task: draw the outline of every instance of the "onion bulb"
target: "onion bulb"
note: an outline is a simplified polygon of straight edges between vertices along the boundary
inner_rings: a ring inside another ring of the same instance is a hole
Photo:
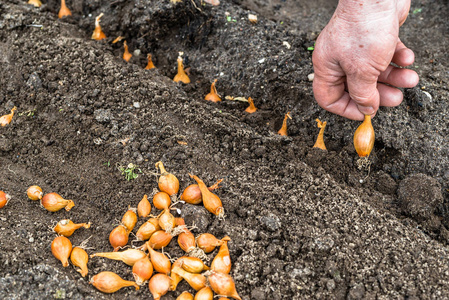
[[[161,296],[165,295],[169,290],[170,288],[170,284],[171,278],[164,274],[156,274],[150,279],[149,284],[149,289],[153,296],[154,300],[160,300]]]
[[[167,232],[172,232],[172,231],[175,226],[175,217],[171,214],[169,209],[165,209],[163,213],[159,216],[159,226],[164,230]]]
[[[374,146],[375,134],[371,121],[371,115],[365,115],[364,121],[356,130],[354,134],[354,146],[356,151],[360,157],[364,157],[369,156]]]
[[[199,187],[201,191],[203,204],[204,206],[207,210],[220,218],[224,218],[224,209],[221,201],[219,197],[210,191],[209,190],[203,181],[196,176],[191,174],[189,174],[191,178],[192,178],[197,181]]]
[[[61,261],[63,267],[67,267],[69,265],[68,260],[70,256],[72,249],[72,245],[69,239],[63,236],[57,236],[53,241],[51,245],[51,249],[52,253],[57,259]]]
[[[160,230],[153,233],[148,242],[150,247],[154,249],[160,249],[167,246],[169,244],[173,237],[171,234],[163,230]]]
[[[182,292],[176,299],[177,300],[194,300],[194,296],[190,293],[186,291]]]
[[[147,241],[147,246],[153,267],[157,272],[165,274],[169,274],[171,269],[171,263],[169,259],[162,253],[156,251],[150,247],[149,246]]]
[[[250,96],[248,99],[249,106],[245,109],[245,113],[246,112],[250,114],[253,113],[257,111],[257,108],[255,107],[253,99]]]
[[[151,54],[147,54],[147,58],[148,62],[146,67],[144,68],[148,70],[148,69],[152,69],[155,68],[155,67],[152,60],[152,56]]]
[[[290,112],[289,112],[285,115],[281,129],[278,132],[278,134],[283,136],[287,136],[287,120],[288,118],[292,119],[290,115]]]
[[[195,296],[194,300],[213,300],[214,296],[212,289],[210,287],[206,286],[198,291]]]
[[[153,197],[153,204],[157,209],[162,210],[168,209],[170,207],[171,201],[169,194],[168,194],[165,192],[157,192]]]
[[[216,85],[217,79],[215,79],[211,85],[210,92],[210,93],[205,96],[205,100],[214,102],[218,102],[222,100],[221,99],[217,92],[215,85]]]
[[[58,16],[61,20],[64,17],[69,16],[73,15],[72,14],[70,10],[66,5],[65,0],[61,0],[61,7],[58,14]]]
[[[183,269],[177,266],[175,266],[171,271],[175,273],[182,277],[191,287],[197,291],[201,289],[206,286],[206,278],[204,275],[191,273],[186,271]]]
[[[167,172],[162,162],[160,161],[155,164],[156,168],[159,168],[161,175],[158,180],[158,185],[159,189],[163,192],[165,192],[170,196],[177,194],[179,190],[179,180],[172,174]]]
[[[177,287],[177,286],[183,279],[181,276],[176,273],[173,272],[173,268],[177,267],[181,267],[182,263],[180,258],[178,258],[172,265],[171,270],[172,270],[170,274],[171,281],[170,288],[171,291],[175,291]]]
[[[131,208],[129,207],[127,211],[122,218],[121,224],[123,224],[128,231],[129,232],[131,232],[134,228],[137,222],[136,208]]]
[[[324,131],[327,123],[326,121],[322,122],[318,119],[316,119],[317,125],[320,130],[316,141],[313,147],[314,148],[319,148],[323,150],[327,150],[325,145],[324,142]]]
[[[75,205],[73,201],[74,200],[67,200],[61,197],[59,194],[55,193],[49,193],[45,195],[44,195],[42,199],[41,200],[41,205],[46,209],[49,211],[54,212],[61,210],[64,207],[66,211],[70,211],[72,207],[76,206]]]
[[[90,221],[89,223],[82,223],[76,224],[70,220],[66,219],[67,220],[62,220],[58,222],[56,226],[52,229],[60,235],[67,237],[71,236],[74,232],[76,230],[82,227],[87,228],[85,229],[90,228],[91,225]]]
[[[132,269],[133,275],[136,282],[139,286],[143,284],[148,280],[150,279],[153,273],[153,266],[151,262],[147,256],[144,257],[135,262]]]
[[[74,266],[79,267],[79,269],[77,269],[77,273],[78,271],[84,278],[88,273],[87,263],[88,261],[88,255],[85,250],[80,247],[74,247],[72,250],[70,257],[71,261]]]
[[[186,271],[192,273],[200,273],[203,271],[209,270],[209,267],[205,265],[203,261],[201,259],[194,257],[190,257],[184,256],[180,258],[179,257],[180,266]]]
[[[209,253],[213,251],[217,246],[221,246],[223,242],[223,241],[218,239],[213,235],[209,233],[205,233],[200,235],[199,235],[196,240],[198,247],[204,251],[205,253]]]
[[[135,282],[122,279],[120,276],[112,272],[104,271],[92,277],[91,281],[89,283],[95,287],[102,292],[107,293],[113,293],[119,290],[124,287],[134,286],[138,291],[140,288]]]
[[[109,241],[111,245],[114,248],[114,252],[118,251],[121,247],[123,247],[128,243],[129,233],[125,227],[124,225],[120,225],[118,226],[112,230],[109,236]]]
[[[228,274],[230,274],[229,273],[231,269],[231,260],[229,250],[227,244],[227,242],[231,239],[227,236],[222,239],[223,242],[221,246],[218,253],[213,260],[211,264],[211,269],[217,272]]]
[[[177,59],[178,68],[178,72],[175,76],[173,80],[176,82],[180,82],[180,81],[186,84],[190,83],[190,80],[186,73],[185,73],[183,64],[183,60],[181,56],[180,55]]]
[[[0,125],[3,127],[7,125],[11,122],[14,115],[15,110],[17,109],[15,105],[11,110],[10,114],[4,115],[0,117]]]
[[[180,200],[184,201],[191,204],[197,204],[201,203],[202,199],[201,189],[200,191],[198,184],[193,184],[191,185],[190,185],[185,189],[180,197]],[[219,184],[224,180],[220,179],[213,185],[208,188],[210,192],[211,191],[219,188]]]
[[[141,217],[147,217],[151,212],[151,205],[146,194],[145,194],[141,201],[139,203],[137,208],[138,216]]]
[[[92,254],[90,257],[102,257],[114,260],[119,260],[130,266],[132,266],[139,260],[147,256],[146,255],[143,251],[142,251],[135,249],[127,249],[127,250],[120,252],[105,252]]]
[[[155,218],[150,218],[150,219],[141,225],[136,234],[137,240],[140,241],[148,240],[155,232],[161,229],[159,225],[159,220]]]
[[[41,7],[42,4],[40,0],[29,0],[28,3],[28,4],[32,5],[36,7]]]
[[[30,186],[27,190],[27,195],[29,199],[34,201],[42,199],[43,195],[42,189],[38,186],[36,185],[32,185],[34,186]]]
[[[10,195],[5,193],[6,192],[0,191],[0,208],[2,208],[10,201],[11,197]]]
[[[208,277],[207,278],[210,286],[215,293],[219,295],[224,296],[230,297],[234,299],[241,300],[241,299],[236,290],[234,281],[230,275],[216,272],[214,271],[209,271],[204,274]]]
[[[123,44],[124,48],[124,51],[123,56],[122,56],[125,61],[129,62],[130,58],[131,60],[132,54],[129,52],[128,47],[126,40],[125,40]]]
[[[180,233],[177,240],[179,245],[181,249],[188,253],[195,249],[196,247],[196,243],[194,235],[190,231],[187,227],[185,227],[183,232]],[[185,226],[185,224],[184,219],[180,218],[176,218],[176,225],[179,226]]]
[[[100,15],[96,17],[95,22],[95,28],[91,37],[91,39],[97,40],[101,40],[106,38],[106,36],[102,30],[100,25],[100,21],[101,17],[105,14],[101,13]]]

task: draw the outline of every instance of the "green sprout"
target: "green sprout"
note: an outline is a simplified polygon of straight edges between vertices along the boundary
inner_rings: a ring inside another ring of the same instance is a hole
[[[33,117],[35,113],[36,109],[32,109],[34,110],[30,110],[23,112],[22,112],[17,115],[22,116],[26,115],[28,117]]]
[[[129,163],[127,167],[122,166],[118,166],[118,168],[121,172],[121,175],[124,175],[127,181],[129,181],[135,179],[139,176],[136,172],[137,171],[140,173],[142,173],[141,169],[136,165]]]
[[[110,161],[108,161],[102,164],[108,167],[110,167]]]
[[[308,51],[313,51],[314,50],[315,42],[314,45],[307,48]]]
[[[414,14],[421,13],[422,12],[422,8],[417,8],[415,9],[414,9],[412,13]]]

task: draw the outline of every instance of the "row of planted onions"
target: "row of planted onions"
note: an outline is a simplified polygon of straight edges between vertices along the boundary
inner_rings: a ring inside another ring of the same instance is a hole
[[[354,138],[354,145],[357,152],[360,157],[367,158],[372,150],[374,143],[374,130],[371,124],[371,117],[367,114],[364,121],[359,127],[355,133]],[[182,82],[186,84],[190,83],[190,79],[184,68],[182,55],[184,54],[180,51],[177,60],[178,71],[173,80],[176,82]],[[95,20],[95,28],[92,34],[91,38],[95,40],[102,40],[107,38],[100,25],[100,20],[104,13],[101,13]],[[252,98],[226,96],[225,98],[229,100],[248,102],[249,106],[244,111],[248,113],[255,113],[257,109]],[[223,101],[217,91],[216,86],[217,80],[215,79],[211,85],[210,92],[203,98],[208,101],[215,102]],[[314,146],[321,149],[326,150],[323,139],[323,135],[326,122],[322,122],[317,119],[318,127],[321,128],[317,141]],[[61,0],[61,4],[58,17],[62,18],[73,15],[64,0]],[[287,120],[291,119],[290,112],[286,112],[285,116],[281,127],[277,133],[283,136],[287,136]],[[129,51],[126,39],[123,44],[124,50],[122,57],[127,62],[131,59],[132,55]],[[4,121],[0,118],[0,123],[3,127],[10,122],[14,113],[12,110],[11,114],[3,116],[9,119]],[[153,69],[155,66],[152,60],[152,54],[147,55],[148,62],[145,69]],[[35,7],[39,7],[43,4],[38,0],[29,0],[28,4],[34,5]],[[111,43],[116,43],[124,39],[121,35]],[[213,2],[207,2],[213,5]]]
[[[112,271],[103,271],[91,277],[89,283],[104,293],[113,293],[125,287],[134,287],[138,289],[147,282],[154,299],[159,299],[169,291],[175,291],[180,281],[185,280],[196,292],[195,297],[186,290],[178,296],[178,300],[196,299],[201,300],[214,300],[214,293],[223,300],[228,298],[241,299],[236,290],[234,280],[229,274],[231,270],[231,258],[227,244],[231,239],[227,236],[220,239],[209,233],[204,233],[195,237],[191,230],[195,226],[187,226],[182,218],[176,218],[170,213],[176,203],[171,201],[178,199],[179,181],[172,173],[167,172],[162,162],[157,162],[159,191],[154,193],[152,201],[155,208],[162,211],[158,216],[151,215],[152,206],[146,194],[138,204],[137,209],[129,207],[123,216],[120,224],[110,232],[109,241],[113,251],[96,253],[88,255],[86,251],[87,240],[74,248],[69,238],[79,228],[90,228],[90,223],[75,224],[72,220],[60,220],[53,229],[58,235],[51,244],[51,252],[65,267],[69,266],[69,259],[83,278],[87,276],[89,258],[100,257],[121,261],[132,268],[134,280],[125,280]],[[219,218],[224,219],[224,209],[220,198],[211,191],[218,189],[220,180],[209,188],[198,176],[188,174],[198,183],[189,185],[180,196],[179,200],[192,204],[203,204],[205,208]],[[56,193],[44,194],[39,186],[30,186],[26,192],[30,200],[40,200],[41,205],[49,211],[54,212],[64,209],[70,211],[75,205],[74,201],[65,199]],[[172,259],[164,249],[175,236],[178,244],[185,253],[182,257]],[[128,247],[129,235],[134,229],[139,217],[148,218],[135,233],[137,240],[145,243],[139,247]],[[0,209],[12,198],[0,191]],[[204,262],[210,259],[205,255],[213,251],[219,246],[219,250],[209,266]]]

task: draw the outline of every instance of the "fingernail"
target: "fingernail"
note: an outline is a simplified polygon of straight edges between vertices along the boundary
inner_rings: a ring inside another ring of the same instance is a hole
[[[358,107],[359,111],[365,115],[371,115],[375,113],[375,111],[373,107],[371,106],[364,106],[358,105]]]

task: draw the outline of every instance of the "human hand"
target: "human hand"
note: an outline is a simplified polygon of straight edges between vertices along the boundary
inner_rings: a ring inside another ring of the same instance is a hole
[[[400,27],[406,19],[410,6],[410,0],[389,0],[385,1],[371,0],[340,0],[337,8],[331,20],[318,37],[313,55],[314,75],[313,88],[315,99],[322,108],[347,118],[355,120],[363,120],[366,113],[374,116],[380,106],[397,106],[402,102],[403,94],[397,87],[406,88],[414,87],[420,79],[414,70],[399,68],[411,65],[414,61],[414,53],[401,42],[398,36]],[[393,63],[400,67],[395,67],[389,63]]]

